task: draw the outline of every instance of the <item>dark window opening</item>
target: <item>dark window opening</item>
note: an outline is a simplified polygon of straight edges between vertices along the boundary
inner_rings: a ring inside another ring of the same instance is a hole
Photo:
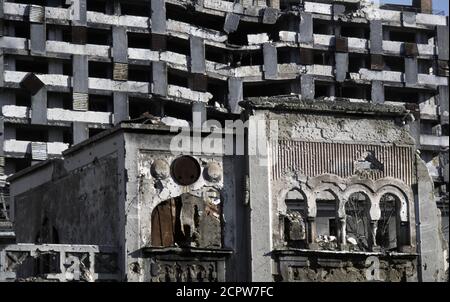
[[[202,28],[215,30],[218,31],[223,31],[224,19],[216,16],[212,16],[208,14],[204,14],[194,11],[193,7],[187,6],[187,8],[183,8],[166,2],[166,13],[167,19],[175,20],[178,21]]]
[[[98,128],[89,128],[89,138],[90,138],[104,131],[106,129]]]
[[[150,49],[151,43],[151,38],[150,34],[144,33],[138,33],[128,32],[127,35],[128,42],[128,46],[129,48],[133,48]]]
[[[7,35],[13,36],[17,38],[23,38],[30,39],[30,27],[29,23],[25,22],[15,21],[5,21],[4,30],[4,34]],[[10,26],[12,29],[12,34],[8,29]]]
[[[209,101],[209,105],[214,105],[216,101],[220,104],[222,104],[226,103],[226,98],[228,91],[228,86],[226,82],[209,80],[208,83],[207,91],[211,93],[214,97]]]
[[[106,112],[110,112],[111,106],[112,101],[110,96],[98,95],[89,95],[89,111]]]
[[[315,34],[328,35],[332,35],[334,30],[332,24],[331,25],[329,21],[325,21],[327,22],[317,19],[313,19],[313,33]]]
[[[368,68],[370,65],[370,57],[368,56],[359,55],[349,54],[349,63],[348,68],[350,73],[359,73],[360,69],[364,68]]]
[[[64,128],[63,133],[63,143],[65,143],[71,145],[73,144],[73,138],[72,129],[70,128]]]
[[[227,64],[233,60],[232,58],[232,54],[230,53],[226,50],[218,48],[205,45],[205,60],[223,64]]]
[[[50,92],[47,92],[48,97],[47,98],[48,108],[59,108],[67,110],[72,110],[73,99],[71,94],[69,93],[57,92],[48,91]]]
[[[287,95],[291,93],[291,82],[265,82],[263,83],[243,83],[243,92],[244,98],[252,97],[271,96]]]
[[[335,84],[330,83],[326,83],[316,82],[315,85],[315,98],[331,97],[331,89],[333,89],[334,85]]]
[[[317,50],[315,50],[313,51],[314,59],[314,64],[321,65],[332,65],[332,61],[335,59],[331,57],[329,52]]]
[[[402,57],[385,56],[384,58],[385,66],[384,70],[391,71],[400,72],[404,72],[405,65],[404,64],[404,58]]]
[[[99,78],[110,79],[112,78],[112,64],[110,63],[89,61],[89,67],[88,65],[89,71],[89,77]]]
[[[418,62],[418,73],[423,74],[434,74],[433,65],[433,61],[429,60],[419,59]]]
[[[11,161],[15,167],[15,172],[18,172],[27,168],[31,166],[31,158],[25,157],[27,158],[12,158],[7,160],[11,160]]]
[[[129,65],[128,76],[128,80],[130,81],[145,82],[151,82],[151,74],[150,67],[148,66],[133,65]]]
[[[110,45],[112,40],[111,35],[111,31],[109,30],[98,29],[88,28],[87,33],[87,44],[106,45]]]
[[[31,72],[39,74],[47,74],[48,72],[48,63],[46,59],[37,58],[35,57],[26,58],[26,57],[25,57],[20,56],[16,57],[16,71],[29,72]]]
[[[15,97],[16,101],[15,102],[16,106],[20,106],[31,107],[31,97],[30,93],[24,90],[15,90]]]
[[[184,73],[169,69],[168,74],[168,82],[170,85],[174,85],[184,87],[188,87],[188,77],[189,75]]]
[[[393,29],[389,29],[389,35],[390,41],[394,41],[412,43],[416,43],[416,32],[402,31],[398,31]]]
[[[420,92],[417,90],[412,89],[395,87],[391,87],[385,86],[385,100],[388,101],[394,102],[413,103],[419,103],[420,99]]]
[[[98,12],[102,13],[106,13],[106,5],[105,1],[91,0],[85,2],[87,2],[87,10],[90,11]]]
[[[370,211],[371,203],[367,196],[361,193],[354,193],[349,198],[345,205],[346,221],[346,236],[345,240],[349,246],[351,250],[370,251],[373,244],[372,240],[373,236],[372,235],[370,222],[371,222],[369,211]]]
[[[256,50],[258,51],[252,51],[235,53],[232,57],[232,67],[247,66],[264,65],[264,63],[263,54],[261,50]]]
[[[124,15],[138,16],[145,17],[149,17],[150,11],[150,1],[142,1],[131,3],[129,2],[131,1],[122,1],[120,2],[121,10],[121,14]]]
[[[358,26],[351,26],[353,25],[345,26],[341,26],[341,36],[346,37],[355,38],[366,39],[370,39],[370,31],[368,27],[361,24],[356,25]]]
[[[343,85],[341,86],[337,86],[336,89],[336,96],[339,97],[351,99],[371,99],[371,86],[369,85]]]
[[[48,133],[47,129],[40,129],[35,127],[37,126],[21,126],[23,125],[16,127],[16,140],[23,141],[44,142],[48,142]]]
[[[293,189],[287,193],[285,198],[286,210],[286,215],[283,217],[281,217],[282,221],[280,221],[284,227],[284,236],[285,242],[291,247],[302,248],[307,248],[307,239],[308,235],[306,218],[307,216],[307,209],[306,200],[302,192],[296,189]]]
[[[398,199],[394,195],[386,194],[381,198],[380,202],[381,216],[379,221],[378,221],[376,237],[377,245],[385,249],[391,250],[395,250],[397,247],[397,208]]]
[[[167,40],[167,51],[169,51],[180,54],[187,55],[185,56],[190,56],[190,45],[188,40],[184,40],[179,38],[172,37],[168,37]]]
[[[57,41],[72,42],[72,30],[67,26],[48,24],[46,29],[47,33],[47,40],[52,41]]]

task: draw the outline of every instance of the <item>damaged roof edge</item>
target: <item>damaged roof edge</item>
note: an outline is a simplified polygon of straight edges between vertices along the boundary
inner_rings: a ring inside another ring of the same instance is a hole
[[[247,110],[251,109],[277,111],[287,111],[285,110],[301,112],[324,112],[337,113],[349,115],[367,115],[371,116],[375,115],[380,116],[403,116],[406,114],[411,113],[411,111],[401,106],[397,106],[385,104],[354,103],[344,99],[341,101],[332,102],[320,100],[302,100],[294,96],[281,96],[277,97],[268,97],[248,98],[238,104]]]
[[[49,165],[53,165],[53,163],[58,161],[62,161],[62,159],[58,158],[51,158],[53,159],[48,159],[46,160],[33,165],[13,174],[6,179],[7,182],[11,182],[16,180],[24,176],[42,168]]]

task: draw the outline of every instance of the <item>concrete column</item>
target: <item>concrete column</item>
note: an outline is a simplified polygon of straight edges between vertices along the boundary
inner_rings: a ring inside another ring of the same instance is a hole
[[[240,103],[243,99],[243,83],[242,79],[238,78],[230,77],[228,80],[228,105],[231,112],[237,114],[241,112],[241,108],[239,105],[239,101]]]
[[[73,144],[77,144],[89,138],[89,130],[86,124],[84,123],[78,122],[74,122],[72,127],[73,133]]]
[[[192,105],[192,121],[193,129],[196,130],[200,130],[204,127],[203,126],[207,119],[206,105],[202,102],[193,102]]]
[[[31,110],[32,108],[31,117],[31,123],[34,124],[46,125],[47,123],[47,89],[43,86],[36,94],[31,96]]]
[[[264,78],[267,79],[272,79],[274,80],[278,78],[278,65],[277,50],[275,46],[270,43],[265,43],[263,46],[264,68]]]
[[[417,187],[418,213],[416,212],[418,220],[420,232],[418,235],[420,241],[419,249],[421,265],[421,274],[423,281],[427,282],[444,281],[445,273],[446,260],[444,256],[444,249],[448,249],[448,245],[443,237],[441,221],[441,215],[436,203],[434,193],[434,183],[429,173],[424,161],[417,155],[417,171],[418,183]]]
[[[272,274],[272,262],[270,254],[272,250],[272,212],[269,167],[263,162],[261,162],[262,156],[258,156],[259,152],[264,151],[268,151],[268,140],[265,127],[265,119],[263,114],[249,117],[249,128],[248,145],[249,154],[248,158],[250,186],[249,185],[250,197],[250,222],[251,228],[250,232],[251,250],[251,267],[252,275],[251,280],[254,282],[266,282],[273,281]],[[261,149],[266,147],[266,150]]]

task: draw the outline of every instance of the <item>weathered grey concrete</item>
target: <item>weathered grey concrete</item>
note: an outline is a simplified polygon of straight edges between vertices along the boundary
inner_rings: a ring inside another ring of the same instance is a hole
[[[448,245],[443,236],[441,220],[441,214],[435,202],[434,189],[434,185],[424,161],[417,157],[417,175],[419,180],[418,185],[418,189],[419,215],[421,247],[420,251],[421,263],[422,268],[421,273],[423,281],[428,282],[446,281],[448,277],[448,263],[446,257],[448,257]]]

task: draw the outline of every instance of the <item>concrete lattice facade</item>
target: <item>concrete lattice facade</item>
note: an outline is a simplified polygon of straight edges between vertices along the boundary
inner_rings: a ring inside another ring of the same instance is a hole
[[[165,124],[196,128],[208,118],[223,120],[252,116],[252,110],[263,112],[281,121],[291,121],[312,136],[289,133],[301,139],[295,145],[280,140],[281,149],[312,150],[316,139],[329,145],[338,140],[355,153],[368,152],[366,145],[371,145],[376,152],[390,158],[400,157],[405,161],[394,167],[394,172],[382,176],[399,180],[410,189],[403,190],[411,205],[421,183],[417,175],[425,175],[428,193],[428,178],[432,179],[433,202],[441,211],[443,233],[448,241],[448,126],[449,120],[448,97],[448,17],[433,14],[430,0],[417,0],[410,6],[387,5],[381,8],[366,0],[316,1],[241,0],[237,1],[201,0],[196,1],[174,0],[129,1],[115,0],[1,1],[0,6],[0,182],[0,244],[12,240],[12,226],[9,220],[9,193],[6,177],[44,160],[61,157],[63,151],[123,121],[149,119]],[[286,106],[284,114],[272,109],[273,105],[248,105],[248,111],[243,111],[240,101],[265,98],[298,103],[313,100],[330,104],[330,109],[308,107],[310,112],[323,111],[340,114],[339,104],[348,103],[349,119],[363,118],[369,114],[402,122],[412,141],[401,145],[404,149],[392,151],[390,146],[398,144],[398,138],[376,136],[388,129],[397,129],[395,125],[347,124],[345,120],[332,122],[343,132],[338,135],[311,117],[302,117],[297,106]],[[323,165],[305,176],[315,178],[329,173],[340,177],[333,182],[340,188],[347,186],[353,170],[346,172],[331,169],[316,159],[310,158],[303,163],[290,163],[300,172],[313,163]],[[252,274],[266,281],[275,273],[259,253],[271,251],[283,238],[274,235],[268,242],[263,240],[252,257],[261,271]],[[267,185],[253,184],[254,193],[270,195],[277,190],[286,169],[275,166],[268,176]],[[376,132],[365,135],[358,132],[348,136],[347,128],[368,126]],[[325,145],[328,154],[341,154],[337,146]],[[76,244],[112,245],[100,240]],[[400,110],[397,115],[383,111],[384,106]],[[248,174],[266,175],[256,167]],[[410,164],[421,167],[422,160],[425,167],[403,170]],[[287,256],[280,252],[282,263],[290,263]],[[410,237],[410,249],[414,250],[416,238]],[[320,126],[326,135],[314,136]],[[262,206],[260,218],[269,213]],[[271,222],[272,227],[281,227],[277,222]],[[301,116],[289,116],[289,110]],[[314,130],[303,123],[318,126]],[[406,222],[414,222],[412,214]],[[254,118],[266,119],[256,113]],[[378,187],[373,184],[374,197]],[[347,161],[359,159],[350,156]],[[271,227],[266,235],[274,233]],[[237,279],[228,274],[228,280]]]

